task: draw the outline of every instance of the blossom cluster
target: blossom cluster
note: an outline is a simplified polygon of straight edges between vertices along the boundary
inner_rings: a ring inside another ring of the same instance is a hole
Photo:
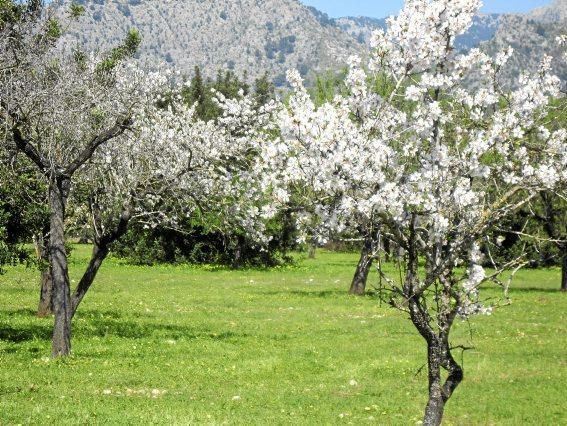
[[[179,219],[206,211],[209,218],[216,214],[219,224],[228,229],[240,228],[257,240],[259,244],[267,242],[263,224],[276,213],[267,201],[262,177],[263,169],[255,152],[267,135],[266,130],[272,125],[271,114],[276,107],[274,103],[259,107],[251,96],[242,96],[237,99],[226,99],[218,92],[216,100],[223,113],[218,120],[205,121],[195,116],[195,105],[185,105],[181,95],[183,86],[179,84],[169,85],[171,76],[166,70],[153,73],[141,73],[146,82],[145,87],[151,87],[152,81],[169,83],[156,86],[160,90],[152,90],[141,96],[133,115],[133,124],[128,132],[105,145],[104,149],[97,152],[80,180],[90,188],[99,188],[97,200],[107,218],[105,223],[112,223],[127,202],[134,211],[134,218],[151,227],[159,224],[175,228],[179,226]],[[136,71],[130,70],[121,84],[133,84]]]

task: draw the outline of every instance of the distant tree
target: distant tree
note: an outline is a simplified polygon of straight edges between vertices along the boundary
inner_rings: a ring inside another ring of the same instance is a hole
[[[559,252],[559,262],[561,269],[561,283],[560,288],[562,292],[567,292],[567,203],[565,199],[556,195],[552,192],[544,191],[540,193],[539,203],[541,207],[534,213],[536,218],[541,224],[545,232]]]
[[[197,214],[193,211],[185,216],[179,214],[176,226],[169,223],[157,223],[150,227],[139,221],[132,224],[131,231],[126,234],[124,239],[116,244],[114,249],[117,254],[136,263],[151,264],[158,262],[186,262],[223,264],[235,267],[246,265],[271,266],[288,259],[286,253],[295,243],[291,220],[288,220],[285,212],[264,225],[271,241],[262,245],[243,228],[229,220],[209,204]],[[258,115],[275,100],[275,90],[269,79],[267,74],[257,80],[251,93],[246,81],[246,74],[240,79],[231,71],[219,71],[215,80],[203,82],[200,72],[195,74],[190,86],[183,89],[183,101],[189,105],[194,105],[195,111],[193,120],[209,121],[216,126],[222,126],[227,112],[224,105],[236,102],[251,102]],[[163,200],[165,210],[179,209],[174,207],[175,199],[170,197]],[[233,136],[238,136],[242,130],[240,125],[234,125]],[[224,103],[217,101],[219,97],[228,100]],[[194,104],[195,100],[202,95],[200,103]],[[218,200],[217,205],[224,205],[223,200]],[[203,100],[206,108],[202,108]]]
[[[275,88],[274,84],[270,81],[268,73],[266,71],[261,77],[257,78],[255,82],[254,93],[255,99],[258,105],[266,105],[271,101],[275,99]]]
[[[332,100],[335,95],[344,94],[346,93],[346,88],[345,81],[347,70],[343,70],[338,73],[329,71],[325,73],[319,74],[315,77],[315,82],[312,88],[310,88],[309,93],[316,105],[321,105]]]
[[[10,156],[9,158],[0,158],[0,273],[4,272],[2,266],[19,262],[34,262],[42,259],[34,259],[24,245],[37,236],[41,234],[48,220],[48,214],[44,202],[46,191],[43,181],[39,179],[35,171],[25,159]]]
[[[189,104],[196,104],[196,115],[199,117],[204,119],[210,116],[210,111],[212,107],[210,99],[210,94],[208,93],[199,66],[195,66],[193,78],[191,79],[189,87],[184,92],[184,99]]]
[[[270,115],[269,110],[257,111],[253,99],[245,98],[237,102],[225,102],[219,99],[219,107],[224,111],[222,120],[206,122],[195,117],[195,108],[182,103],[179,88],[175,88],[166,106],[158,103],[138,112],[133,120],[138,124],[131,132],[113,140],[93,155],[89,166],[79,178],[69,203],[88,207],[83,210],[93,243],[92,256],[88,266],[71,298],[71,307],[74,314],[93,282],[112,245],[125,235],[129,227],[155,229],[178,230],[187,217],[204,227],[208,225],[199,218],[204,217],[219,229],[236,229],[247,235],[257,235],[257,240],[263,237],[262,219],[258,218],[261,212],[257,208],[262,193],[257,181],[260,175],[249,170],[254,161],[247,153],[264,137],[254,129],[262,129]],[[230,131],[235,113],[239,120],[249,131],[243,136]],[[245,114],[247,118],[245,124],[239,114]]]

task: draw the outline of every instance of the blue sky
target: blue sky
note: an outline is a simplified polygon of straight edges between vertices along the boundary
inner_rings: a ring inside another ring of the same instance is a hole
[[[399,11],[403,4],[403,0],[302,0],[304,4],[314,6],[332,17],[351,16],[366,16],[380,18],[395,14]],[[485,7],[483,8],[483,12],[490,13],[502,13],[525,12],[544,5],[550,4],[552,0],[484,0]]]

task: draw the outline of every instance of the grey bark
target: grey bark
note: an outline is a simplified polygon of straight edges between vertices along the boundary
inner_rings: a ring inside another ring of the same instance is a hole
[[[443,417],[445,405],[457,387],[463,379],[463,370],[456,362],[451,354],[448,342],[443,339],[433,339],[428,345],[428,367],[429,389],[429,397],[424,416],[423,424],[429,426],[436,426],[440,425]],[[443,384],[441,374],[441,368],[445,369],[448,373],[447,378]]]
[[[350,287],[349,293],[355,295],[364,295],[366,287],[368,277],[371,266],[373,262],[372,251],[372,240],[367,237],[364,241],[363,246],[361,250],[360,258]]]
[[[109,252],[108,247],[101,247],[96,244],[93,247],[93,252],[88,266],[71,298],[71,315],[74,316],[80,303],[83,299],[91,286],[104,260],[107,256]]]
[[[449,343],[449,333],[457,313],[456,307],[451,307],[451,303],[442,303],[450,300],[455,295],[451,293],[450,285],[444,277],[438,277],[443,285],[438,295],[441,305],[441,309],[437,314],[437,327],[432,327],[432,319],[427,309],[425,298],[419,284],[418,269],[419,257],[416,243],[417,237],[415,224],[417,219],[415,214],[412,219],[412,224],[408,241],[407,253],[408,259],[408,269],[404,280],[403,293],[407,301],[411,320],[418,331],[427,343],[428,351],[428,364],[429,396],[424,415],[423,424],[427,426],[437,426],[441,424],[446,403],[463,379],[463,371],[460,365],[454,360]],[[442,368],[448,373],[444,383],[441,374]]]
[[[53,287],[53,296],[54,326],[52,344],[52,357],[67,356],[71,350],[71,312],[70,287],[68,269],[68,259],[65,247],[64,225],[66,201],[71,181],[67,178],[52,179],[49,190],[50,220],[50,239],[49,250]]]
[[[52,314],[53,310],[52,298],[53,292],[53,284],[51,274],[51,270],[48,264],[41,272],[40,285],[40,296],[38,305],[37,316],[41,318],[45,318]]]
[[[122,212],[117,226],[113,231],[99,238],[95,238],[92,254],[89,264],[71,298],[71,317],[74,317],[79,305],[82,301],[94,281],[99,270],[103,262],[109,254],[111,245],[122,236],[126,233],[131,217],[131,212],[129,208],[125,208]],[[96,213],[94,216],[99,217]]]

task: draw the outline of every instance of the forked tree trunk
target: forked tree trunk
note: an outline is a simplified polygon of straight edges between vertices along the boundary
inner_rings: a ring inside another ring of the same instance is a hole
[[[429,345],[428,350],[428,378],[429,382],[428,389],[428,401],[426,406],[423,424],[427,426],[436,426],[441,424],[444,412],[444,402],[442,393],[441,372],[440,359],[439,361],[438,349]]]
[[[407,269],[403,287],[403,293],[412,322],[427,344],[428,352],[428,366],[429,396],[424,415],[423,424],[427,426],[437,426],[441,424],[446,403],[463,379],[463,371],[460,365],[454,360],[449,343],[449,336],[452,325],[458,313],[458,300],[455,301],[450,279],[445,276],[438,276],[438,281],[442,284],[435,295],[438,301],[435,320],[431,315],[427,305],[428,300],[424,293],[425,289],[419,277],[419,262],[418,241],[416,227],[417,215],[413,214],[411,221],[407,249]],[[441,368],[447,372],[447,377],[443,383]],[[428,269],[437,264],[432,262],[427,265]],[[426,274],[430,273],[429,269]]]
[[[49,252],[53,284],[53,296],[54,326],[52,342],[52,357],[67,356],[71,350],[71,308],[67,253],[65,247],[64,221],[65,217],[65,205],[70,182],[65,179],[58,179],[50,184],[49,193],[50,217],[50,235]]]
[[[365,293],[366,286],[369,273],[373,260],[372,253],[372,240],[367,238],[364,241],[363,246],[361,250],[360,258],[350,287],[349,293],[355,295],[364,295]]]
[[[448,340],[444,339],[434,339],[428,346],[428,367],[429,389],[429,397],[424,416],[423,424],[427,426],[436,426],[440,425],[443,417],[445,405],[457,387],[463,379],[463,371],[461,367],[454,359],[450,351]],[[441,371],[442,368],[448,372],[447,377],[444,383],[442,382]]]

